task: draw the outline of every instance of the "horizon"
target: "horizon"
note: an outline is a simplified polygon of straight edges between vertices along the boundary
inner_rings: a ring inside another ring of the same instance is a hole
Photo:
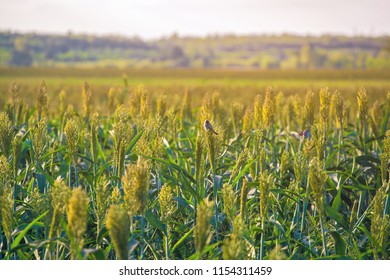
[[[292,34],[298,36],[317,36],[328,35],[354,37],[358,36],[367,37],[381,37],[390,35],[390,17],[386,14],[390,7],[390,2],[382,0],[339,1],[335,0],[321,0],[320,3],[307,0],[275,0],[270,3],[266,1],[244,0],[227,0],[221,5],[219,1],[213,0],[200,0],[196,3],[171,0],[161,3],[156,0],[134,1],[113,0],[109,3],[99,0],[87,0],[80,2],[76,0],[70,0],[66,2],[43,0],[18,0],[12,1],[0,0],[0,29],[16,33],[57,34],[66,35],[67,33],[106,36],[138,37],[144,40],[156,40],[169,37],[176,33],[179,37],[199,37],[203,38],[217,35],[258,36]]]
[[[131,39],[136,38],[146,42],[157,41],[166,39],[171,38],[175,36],[182,39],[191,38],[200,39],[204,39],[216,37],[279,37],[286,36],[306,38],[318,38],[328,36],[336,37],[357,38],[377,38],[390,37],[390,33],[378,34],[370,35],[372,34],[354,34],[332,33],[321,33],[321,34],[284,32],[276,33],[213,33],[202,35],[191,35],[179,34],[175,32],[158,37],[154,38],[147,38],[137,35],[132,35],[116,33],[102,33],[80,32],[75,32],[71,30],[64,32],[26,31],[3,29],[0,26],[0,33],[5,33],[27,35],[50,36],[64,36],[64,37],[72,35],[77,36],[91,36],[99,38],[110,37],[114,37],[126,39]]]

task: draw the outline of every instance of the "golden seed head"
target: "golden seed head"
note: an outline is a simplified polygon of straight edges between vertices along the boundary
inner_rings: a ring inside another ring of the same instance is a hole
[[[227,220],[232,224],[236,215],[236,199],[233,188],[230,184],[224,184],[222,190],[223,210],[226,215]]]
[[[60,235],[61,225],[61,221],[65,215],[67,206],[71,195],[71,189],[67,186],[65,182],[58,178],[55,182],[53,186],[48,189],[48,200],[51,205],[51,211],[47,218],[50,219],[50,225],[49,238]]]
[[[195,245],[198,253],[202,253],[204,249],[209,243],[211,240],[211,225],[210,221],[212,217],[213,212],[212,211],[212,206],[211,202],[205,201],[198,206],[197,217],[197,224],[194,231]]]
[[[294,158],[294,169],[295,179],[297,183],[301,183],[306,175],[307,165],[307,156],[302,152],[298,152],[298,153]]]
[[[174,212],[176,208],[176,204],[174,200],[173,194],[171,189],[168,185],[164,184],[161,189],[158,198],[159,203],[160,207],[161,217],[163,221],[167,222]]]
[[[283,150],[281,155],[280,166],[280,175],[282,179],[286,174],[289,167],[290,162],[289,153],[285,150]]]
[[[146,94],[146,90],[142,84],[140,84],[135,88],[134,92],[130,95],[129,106],[130,118],[131,116],[132,120],[135,120],[139,118],[140,108],[141,96],[145,94]]]
[[[117,255],[117,259],[125,260],[128,259],[128,251],[129,225],[129,218],[122,206],[113,204],[110,207],[107,214],[106,226],[113,244],[115,251]]]
[[[314,109],[315,111],[314,104],[314,93],[312,90],[308,90],[307,95],[306,93],[305,103],[303,120],[304,124],[304,128],[303,126],[302,129],[310,129],[310,128],[314,121]]]
[[[260,151],[259,160],[260,165],[259,168],[260,173],[262,173],[266,170],[267,158],[267,154],[265,149],[263,147]]]
[[[271,175],[266,171],[261,173],[259,180],[260,201],[260,215],[262,220],[266,222],[268,215],[268,203],[270,191],[271,183],[272,185],[271,179]]]
[[[304,126],[304,116],[302,111],[302,107],[300,95],[296,94],[293,99],[292,103],[294,115],[296,117],[294,117],[298,124],[300,128],[303,128]]]
[[[32,141],[36,159],[39,161],[43,155],[46,147],[47,135],[47,122],[45,118],[42,118],[38,123],[33,132],[33,137]]]
[[[128,130],[128,125],[130,118],[130,117],[127,110],[126,109],[122,104],[121,106],[117,108],[114,114],[113,128],[114,132],[114,141],[118,144],[123,141],[127,140]]]
[[[240,198],[240,214],[243,219],[245,219],[246,215],[246,211],[247,207],[246,207],[248,192],[248,182],[246,178],[244,178],[242,182]]]
[[[315,147],[316,152],[316,156],[317,156],[319,160],[324,160],[325,142],[323,131],[324,129],[322,121],[321,123],[313,125],[311,133],[313,138],[313,142]],[[310,141],[306,141],[309,142],[310,144]],[[311,156],[308,157],[311,158]]]
[[[285,102],[286,97],[285,96],[284,92],[283,91],[279,91],[276,95],[275,97],[276,111],[281,112],[283,111],[281,111]]]
[[[230,179],[232,180],[237,176],[244,166],[248,163],[250,156],[250,154],[249,149],[245,148],[239,155],[237,159],[236,164],[233,169],[231,173]]]
[[[13,81],[9,84],[8,91],[8,102],[10,105],[15,107],[20,100],[19,91],[18,85],[17,85],[15,81]]]
[[[324,171],[322,167],[322,162],[316,157],[315,157],[310,161],[309,168],[309,172],[308,177],[311,189],[312,189],[313,197],[317,209],[320,216],[324,215],[325,199],[325,183],[327,179],[327,175]]]
[[[359,113],[359,117],[362,124],[364,126],[366,125],[368,117],[368,100],[367,96],[366,89],[362,88],[360,88],[357,94],[358,107]]]
[[[79,253],[83,247],[84,243],[84,235],[87,229],[88,209],[89,201],[87,193],[80,187],[73,189],[71,196],[68,202],[68,205],[66,210],[68,219],[68,232],[70,235],[72,240],[72,250],[73,258],[76,258]]]
[[[11,121],[10,121],[7,113],[1,111],[0,116],[0,153],[6,155],[4,156],[8,157],[10,153],[11,145],[14,134],[13,126],[12,125]]]
[[[98,224],[98,226],[102,226],[101,225],[105,219],[107,210],[110,203],[110,194],[111,192],[110,187],[110,183],[106,178],[106,176],[101,176],[97,182],[96,187],[96,197],[95,208],[96,208],[95,212]]]
[[[287,259],[286,255],[282,250],[280,245],[278,244],[276,244],[276,245],[272,251],[270,253],[268,259],[271,260],[285,260]]]
[[[13,229],[14,199],[14,188],[8,185],[6,186],[0,186],[0,211],[1,223],[3,230],[8,242],[11,242],[11,238]]]
[[[256,96],[254,102],[254,107],[253,124],[256,129],[258,129],[262,127],[262,119],[263,101],[263,95],[259,94],[257,95]]]
[[[322,123],[326,124],[328,121],[330,111],[331,93],[326,86],[325,88],[321,88],[319,93],[320,99],[320,109],[321,119]]]
[[[244,235],[245,231],[244,230],[244,219],[240,216],[236,216],[234,220],[233,231],[231,235],[227,239],[226,237],[222,246],[223,260],[244,260],[249,259],[247,246],[246,245],[246,241]]]
[[[231,108],[231,112],[232,120],[235,132],[238,133],[239,123],[241,122],[244,112],[244,106],[241,104],[236,102],[232,104]]]
[[[276,112],[276,104],[274,98],[274,93],[271,87],[268,87],[266,91],[266,94],[262,112],[263,116],[263,121],[265,126],[269,128],[269,127],[273,125],[274,121],[274,117]]]
[[[48,99],[47,90],[46,86],[45,81],[42,80],[38,88],[38,94],[36,100],[36,105],[38,113],[38,120],[40,120],[42,116],[43,115],[47,116],[48,108]]]
[[[149,162],[141,157],[139,157],[137,163],[129,165],[125,174],[122,178],[124,194],[125,204],[131,216],[139,212],[142,215],[145,210],[147,206],[148,195],[149,187],[149,183],[150,169]]]
[[[82,91],[83,103],[84,113],[84,117],[89,118],[91,114],[93,107],[93,94],[91,89],[90,88],[89,84],[85,81],[84,80]]]
[[[163,117],[165,115],[167,108],[167,97],[165,95],[161,94],[159,94],[156,101],[156,112],[158,116]]]
[[[387,130],[385,134],[385,136],[383,142],[383,153],[389,161],[390,159],[390,130]]]
[[[107,104],[108,108],[108,112],[111,114],[113,112],[115,105],[116,98],[115,100],[116,94],[116,89],[114,87],[110,87],[109,91],[108,92],[108,102]]]
[[[65,90],[62,89],[59,94],[59,101],[60,105],[59,106],[61,115],[62,114],[64,113],[66,108],[65,104],[66,94]]]
[[[215,134],[210,130],[206,132],[206,138],[205,136],[207,146],[208,148],[208,155],[211,166],[212,171],[215,172],[215,168],[216,168],[215,164],[216,152],[216,142],[217,142],[216,138],[217,138]]]
[[[72,161],[74,161],[76,154],[77,156],[79,137],[79,133],[78,126],[74,120],[70,118],[67,122],[64,130],[69,153],[69,155]]]
[[[146,123],[149,119],[151,111],[151,103],[149,95],[146,92],[141,95],[140,104],[140,112],[139,116],[142,121],[146,121]]]
[[[123,198],[119,188],[118,187],[114,187],[112,191],[109,199],[110,205],[119,205],[123,203]]]
[[[182,120],[188,119],[192,119],[192,105],[191,96],[187,87],[184,94],[183,103],[183,104],[181,107],[180,116]]]
[[[253,113],[252,109],[248,108],[247,108],[244,115],[243,119],[243,123],[242,127],[243,133],[247,134],[247,135],[251,133],[252,132],[253,120]]]
[[[340,128],[344,126],[345,125],[346,111],[346,105],[344,97],[343,97],[339,91],[336,91],[333,97],[334,109],[335,107],[336,115],[337,127]]]
[[[201,120],[203,120],[207,119],[213,122],[213,110],[216,108],[213,108],[212,99],[210,94],[208,93],[207,92],[203,99],[201,113]]]
[[[205,141],[202,133],[198,133],[197,136],[196,140],[195,155],[195,176],[197,180],[200,180],[200,176],[203,172],[205,164],[204,141]]]
[[[374,198],[372,219],[371,220],[371,234],[373,238],[374,252],[375,259],[380,259],[381,255],[385,260],[387,255],[385,247],[387,243],[389,236],[390,223],[388,214],[384,214],[384,212],[389,185],[390,184],[385,184],[377,190]]]
[[[9,163],[7,159],[4,155],[1,155],[0,158],[0,189],[7,186],[11,177],[11,169]]]
[[[114,116],[113,126],[114,146],[114,160],[117,171],[118,176],[121,176],[123,174],[124,164],[125,150],[127,146],[127,142],[129,131],[129,114],[123,105],[122,105],[116,109]]]

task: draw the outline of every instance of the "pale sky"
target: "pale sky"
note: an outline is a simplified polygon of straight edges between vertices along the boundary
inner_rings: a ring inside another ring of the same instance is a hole
[[[203,36],[216,33],[220,34],[233,33],[239,34],[290,33],[319,35],[325,33],[333,33],[351,35],[363,34],[368,35],[376,35],[390,34],[390,0],[218,0],[194,0],[190,1],[180,0],[0,0],[0,31],[7,31],[57,33],[65,33],[69,31],[76,33],[105,34],[112,34],[130,36],[136,35],[146,39],[151,39],[169,35],[175,32],[181,35],[192,35]]]

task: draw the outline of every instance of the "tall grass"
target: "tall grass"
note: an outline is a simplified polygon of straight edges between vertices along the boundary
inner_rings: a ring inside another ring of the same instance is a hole
[[[126,78],[124,87],[108,88],[105,95],[95,94],[93,84],[84,83],[81,94],[83,107],[71,105],[81,101],[72,99],[73,92],[51,89],[43,82],[39,85],[35,104],[25,102],[18,96],[35,87],[34,83],[26,89],[11,81],[0,119],[0,259],[388,259],[390,254],[389,231],[389,189],[390,145],[388,127],[390,108],[390,95],[384,87],[373,93],[363,88],[345,93],[341,90],[300,88],[301,94],[291,95],[268,88],[262,92],[243,87],[237,93],[224,95],[232,88],[201,88],[209,93],[195,93],[189,89],[162,94],[146,86],[130,87]],[[210,121],[218,135],[203,129],[205,119]],[[60,104],[59,111],[51,104]]]

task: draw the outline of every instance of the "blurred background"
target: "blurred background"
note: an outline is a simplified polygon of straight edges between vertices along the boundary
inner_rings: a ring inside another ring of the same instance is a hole
[[[168,0],[164,1],[151,0],[135,1],[115,0],[111,1],[73,0],[64,1],[46,0],[0,0],[0,67],[17,66],[55,67],[154,68],[213,68],[236,69],[390,69],[390,18],[388,14],[390,2],[385,0],[351,0],[347,1],[325,0],[275,0],[271,1],[239,0],[217,1],[213,0],[183,1]]]

